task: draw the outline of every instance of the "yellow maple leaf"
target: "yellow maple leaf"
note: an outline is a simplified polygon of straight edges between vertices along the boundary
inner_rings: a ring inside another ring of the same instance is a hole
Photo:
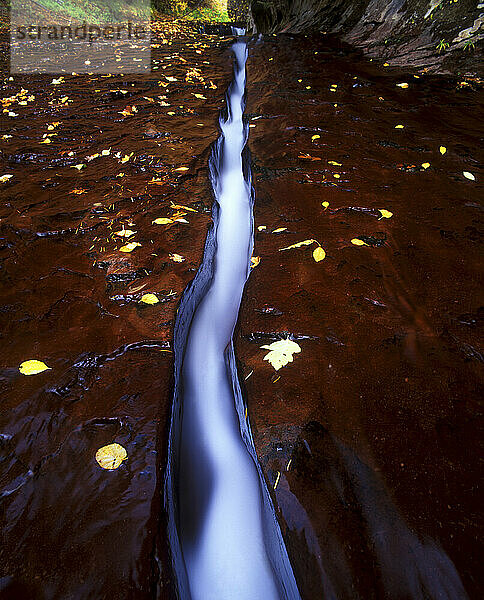
[[[447,149],[445,146],[440,146],[439,150],[442,155],[444,155],[446,153]]]
[[[268,349],[269,353],[263,358],[271,364],[276,371],[282,367],[293,361],[293,354],[301,352],[300,346],[295,342],[287,338],[286,339],[280,340],[269,345],[262,346],[261,349]]]
[[[391,218],[393,215],[393,213],[385,209],[378,209],[381,215],[379,219],[380,220],[383,218]]]
[[[44,362],[38,360],[32,359],[34,360],[23,361],[19,367],[20,372],[25,375],[34,375],[50,369]]]
[[[116,442],[102,447],[96,452],[95,458],[100,467],[107,470],[112,470],[117,469],[128,456],[125,448]]]

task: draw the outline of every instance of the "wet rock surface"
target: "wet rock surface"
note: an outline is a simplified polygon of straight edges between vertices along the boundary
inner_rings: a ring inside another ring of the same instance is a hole
[[[437,596],[441,586],[462,598],[459,577],[469,597],[479,598],[478,500],[476,491],[479,438],[475,421],[482,392],[482,302],[478,278],[482,236],[479,90],[474,82],[403,73],[374,66],[336,43],[326,46],[317,38],[281,36],[252,42],[248,66],[248,112],[256,189],[254,254],[261,257],[247,284],[235,344],[258,454],[273,495],[303,598],[372,598]],[[0,175],[13,174],[0,188],[3,200],[0,215],[1,323],[0,500],[3,510],[0,599],[173,598],[168,557],[163,551],[164,525],[160,499],[172,388],[172,325],[179,298],[200,263],[212,202],[207,170],[210,145],[218,136],[217,119],[232,69],[228,40],[183,34],[159,27],[153,50],[156,70],[149,74],[123,77],[69,76],[56,86],[49,76],[16,76],[1,88],[9,123],[0,158]],[[259,347],[289,336],[302,347],[290,364],[276,373]],[[114,472],[102,470],[93,459],[98,448],[115,441],[125,446],[129,458]],[[17,367],[31,357],[44,361],[52,369],[26,378]],[[327,254],[322,262],[313,261],[314,244],[285,251],[279,249],[306,239],[317,239]],[[146,293],[155,293],[160,302],[149,306],[140,300]],[[125,253],[119,249],[133,241],[142,244]],[[437,563],[441,577],[431,579]],[[394,213],[383,219],[381,209]]]
[[[482,185],[478,135],[482,113],[476,104],[481,93],[460,87],[458,81],[379,69],[316,42],[287,35],[253,45],[248,66],[248,112],[253,117],[249,146],[263,178],[256,170],[255,255],[261,258],[246,286],[236,347],[257,449],[285,525],[289,549],[304,598],[465,598],[460,579],[469,597],[479,597],[479,503],[477,493],[478,418],[482,381],[480,318],[482,300],[479,271],[481,217],[475,202]],[[302,348],[291,363],[276,372],[264,358],[267,352],[259,347],[291,335]],[[324,260],[316,263],[311,255],[315,244],[284,251],[279,249],[314,238],[327,252]],[[415,172],[398,169],[400,163],[414,164]],[[476,181],[465,179],[463,171],[475,173]],[[385,219],[380,210],[393,213]],[[270,74],[278,72],[277,84]]]

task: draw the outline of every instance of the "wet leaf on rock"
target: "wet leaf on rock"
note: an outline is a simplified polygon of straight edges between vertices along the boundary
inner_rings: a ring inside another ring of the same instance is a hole
[[[357,246],[366,246],[369,244],[367,244],[362,240],[358,238],[353,238],[351,241],[351,243]]]
[[[319,262],[325,259],[326,254],[324,250],[321,246],[318,246],[313,252],[313,257],[316,262]]]
[[[314,243],[318,243],[313,239],[308,239],[302,241],[283,248],[280,248],[279,251],[283,251],[291,249],[297,248]]]
[[[271,364],[276,371],[293,361],[293,354],[302,352],[300,346],[295,342],[287,338],[271,343],[273,344],[261,346],[261,349],[268,349],[270,352],[263,358]]]
[[[463,176],[468,179],[474,181],[475,181],[475,177],[471,172],[463,171]]]
[[[385,209],[378,209],[381,215],[379,218],[380,221],[382,218],[386,218],[388,219],[392,217],[393,215],[393,213]]]
[[[252,256],[251,259],[251,268],[253,268],[259,265],[261,258],[260,260],[260,256]]]
[[[107,470],[112,470],[117,469],[128,456],[125,448],[116,442],[102,447],[96,452],[95,458],[100,467]]]
[[[6,182],[13,177],[13,174],[5,174],[1,176],[0,177],[0,183],[4,183]]]
[[[137,242],[131,242],[119,248],[120,251],[125,253],[132,252],[136,247],[141,246],[141,244]]]
[[[177,262],[183,262],[186,260],[185,257],[175,253],[170,253],[169,256],[172,261]]]
[[[169,218],[158,218],[154,220],[153,219],[152,224],[162,225],[166,225],[174,222],[173,219]]]
[[[24,361],[19,367],[20,374],[28,375],[34,375],[50,369],[44,362],[37,360],[33,359],[33,360]]]
[[[148,294],[144,294],[141,298],[140,301],[146,304],[152,305],[158,303],[159,301],[158,297],[155,294],[151,293],[146,293]]]

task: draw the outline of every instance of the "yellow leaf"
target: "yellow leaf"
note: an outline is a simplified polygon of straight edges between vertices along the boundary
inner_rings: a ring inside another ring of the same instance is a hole
[[[325,210],[329,207],[329,202],[327,201],[325,201],[321,203]]]
[[[20,363],[19,370],[22,374],[27,375],[34,375],[50,369],[43,361],[35,360],[30,360]]]
[[[286,227],[283,227],[275,229],[271,232],[274,233],[280,233],[287,230],[287,228]]]
[[[146,293],[148,294],[144,294],[141,298],[140,301],[150,305],[158,303],[159,301],[158,297],[155,294],[151,293]]]
[[[308,239],[303,241],[302,241],[289,246],[284,248],[279,249],[279,251],[282,251],[297,248],[314,243],[317,240],[312,239]]]
[[[385,67],[386,67],[390,66],[388,62],[386,62],[382,65]]]
[[[325,259],[326,254],[323,248],[319,246],[313,251],[313,257],[316,262],[319,262]]]
[[[169,255],[170,259],[174,261],[175,262],[181,262],[185,261],[185,258],[182,256],[178,254],[174,253],[170,253]]]
[[[295,342],[287,338],[286,339],[280,340],[269,345],[262,346],[261,349],[268,349],[270,352],[263,358],[271,364],[276,371],[282,367],[293,361],[293,354],[301,352],[300,346]]]
[[[102,156],[106,156],[110,155],[110,149],[104,149],[106,150],[102,150],[101,153]]]
[[[5,174],[1,176],[0,177],[0,183],[4,183],[6,182],[13,177],[13,174]]]
[[[80,171],[84,168],[85,168],[86,165],[84,164],[76,164],[78,165],[73,165],[72,168],[74,168],[78,170],[79,171]]]
[[[333,177],[337,179],[339,179],[341,177],[340,174],[336,173],[332,175],[334,176]]]
[[[421,166],[425,169],[428,169],[430,167],[430,163],[426,162],[424,164],[423,162]]]
[[[51,142],[52,141],[48,138],[46,138],[41,142],[39,143],[44,144],[50,144]]]
[[[124,229],[117,232],[115,232],[115,235],[122,237],[130,237],[136,233],[137,232],[129,229]]]
[[[470,180],[475,181],[475,177],[471,172],[463,171],[463,173],[464,177]]]
[[[189,169],[189,167],[180,167],[173,170],[176,172],[181,172],[188,171]]]
[[[393,215],[393,213],[385,209],[378,209],[381,215],[381,216],[379,219],[379,220],[383,218],[391,218]]]
[[[198,211],[194,209],[183,205],[180,205],[171,203],[171,208],[179,210],[184,210],[193,212],[197,212]]]
[[[196,93],[193,93],[194,96],[199,99],[207,99],[204,95]]]
[[[119,444],[114,443],[101,447],[96,453],[95,458],[100,467],[107,470],[113,470],[118,468],[127,457],[127,452],[125,448]]]
[[[257,227],[258,231],[263,231],[267,229],[267,226],[263,225],[261,225]]]
[[[338,162],[330,160],[329,159],[328,164],[336,166],[342,166],[342,164]]]
[[[313,135],[311,139],[313,140],[311,141],[313,141],[320,138],[321,136],[317,134],[315,135]]]
[[[261,260],[259,256],[252,256],[251,259],[251,268],[253,268],[260,264],[260,260]]]
[[[368,245],[362,240],[358,238],[353,238],[351,241],[352,244],[359,246]]]
[[[128,162],[133,154],[134,153],[131,153],[128,155],[123,156],[120,160],[121,163],[125,163]]]
[[[166,225],[174,222],[173,221],[173,220],[169,218],[158,218],[153,221],[152,220],[152,224],[162,225]]]
[[[405,89],[409,87],[409,84],[404,82],[405,83],[400,83],[396,84],[398,88],[399,87]]]
[[[137,242],[131,242],[119,248],[120,251],[126,253],[131,252],[137,247],[141,246],[141,244]]]
[[[447,149],[445,146],[440,146],[439,150],[442,155],[444,155],[446,153]]]
[[[395,129],[403,129],[404,127],[405,126],[401,124],[397,124],[395,127]]]

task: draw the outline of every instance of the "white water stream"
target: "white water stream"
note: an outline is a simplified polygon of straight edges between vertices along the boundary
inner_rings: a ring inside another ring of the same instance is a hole
[[[247,129],[243,123],[247,43],[238,38],[232,47],[235,56],[234,79],[227,93],[227,117],[221,120],[222,135],[211,161],[213,187],[217,205],[214,217],[213,245],[206,250],[200,273],[208,262],[211,266],[211,278],[193,309],[178,375],[176,400],[170,435],[170,458],[166,487],[170,540],[179,595],[182,600],[299,600],[299,596],[273,507],[256,457],[248,424],[244,418],[233,353],[232,339],[245,283],[249,275],[253,241],[253,227],[251,185],[244,177],[242,153],[246,142]],[[178,320],[188,322],[188,308],[182,309]],[[196,290],[184,301],[187,306]]]

